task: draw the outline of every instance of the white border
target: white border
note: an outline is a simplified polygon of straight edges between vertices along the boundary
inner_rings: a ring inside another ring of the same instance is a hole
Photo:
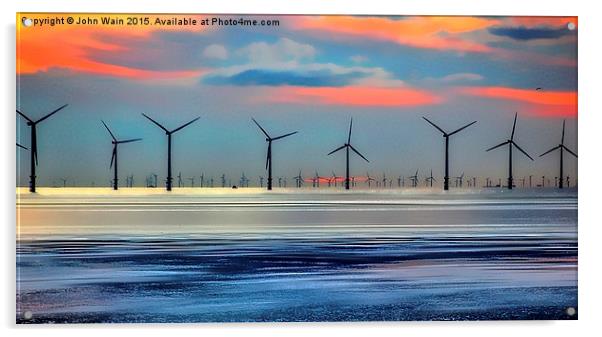
[[[0,158],[8,158],[2,166],[2,188],[3,240],[2,279],[3,298],[1,319],[3,332],[8,335],[31,336],[79,336],[83,333],[91,337],[103,335],[107,333],[121,335],[139,333],[149,337],[170,335],[187,336],[211,335],[260,336],[270,335],[287,336],[330,336],[334,335],[357,336],[373,335],[384,336],[507,336],[511,335],[570,336],[600,334],[597,328],[600,298],[600,271],[602,264],[598,259],[602,224],[595,210],[602,200],[596,190],[601,184],[594,179],[601,177],[600,141],[596,134],[602,125],[599,87],[601,54],[600,49],[601,32],[600,28],[601,14],[594,1],[538,1],[516,0],[493,1],[447,0],[397,1],[373,0],[358,2],[335,0],[262,1],[240,0],[235,1],[223,0],[211,2],[192,1],[186,2],[164,1],[154,4],[149,1],[97,0],[76,1],[70,0],[21,0],[17,3],[1,2],[3,49],[2,57],[3,79],[2,101],[5,109],[2,115],[2,143]],[[541,322],[417,322],[282,324],[111,325],[73,326],[18,326],[14,325],[15,289],[14,279],[15,269],[15,229],[14,185],[15,169],[15,116],[12,112],[15,104],[15,46],[14,25],[16,12],[141,12],[204,13],[218,13],[331,14],[402,14],[461,15],[579,15],[579,174],[580,183],[579,208],[579,321]]]

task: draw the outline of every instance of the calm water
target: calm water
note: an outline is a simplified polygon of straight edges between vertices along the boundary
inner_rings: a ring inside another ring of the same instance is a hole
[[[178,322],[267,321],[417,320],[520,319],[575,319],[565,313],[568,307],[577,307],[577,192],[489,192],[453,194],[431,194],[388,192],[338,193],[290,192],[270,195],[235,193],[207,195],[176,194],[170,197],[129,195],[23,195],[18,201],[17,288],[17,322]],[[25,311],[32,312],[32,319],[23,319]]]

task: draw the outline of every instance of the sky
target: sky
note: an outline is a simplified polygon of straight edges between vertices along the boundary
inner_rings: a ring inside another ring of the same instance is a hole
[[[300,170],[308,180],[317,172],[320,176],[345,175],[344,151],[326,155],[346,142],[350,118],[354,120],[352,143],[370,162],[351,154],[351,176],[407,177],[418,171],[422,179],[432,171],[440,184],[444,166],[444,140],[441,133],[422,119],[424,115],[449,133],[476,119],[477,123],[450,138],[450,176],[506,178],[508,169],[507,148],[484,151],[510,138],[514,114],[518,113],[515,141],[536,160],[532,161],[514,151],[514,180],[533,174],[534,183],[544,175],[552,178],[558,175],[559,153],[538,156],[561,142],[562,121],[566,119],[565,145],[577,153],[577,18],[568,17],[307,16],[252,16],[243,19],[278,20],[278,26],[168,26],[151,24],[141,26],[77,25],[17,26],[17,109],[36,120],[62,105],[70,105],[38,125],[38,184],[44,186],[62,185],[61,177],[78,186],[108,186],[113,173],[109,167],[112,150],[111,138],[101,122],[106,122],[118,139],[143,138],[140,142],[119,145],[120,184],[124,184],[126,175],[134,174],[135,185],[143,185],[145,177],[156,172],[162,185],[166,177],[167,139],[164,132],[142,116],[144,112],[171,130],[199,116],[199,120],[173,135],[173,176],[215,178],[216,186],[222,173],[235,185],[244,171],[254,185],[265,174],[266,139],[250,118],[254,117],[273,137],[295,131],[299,133],[273,143],[274,177],[287,177],[289,187]],[[28,186],[30,158],[26,150],[17,150],[18,186]],[[16,116],[17,142],[30,148],[30,131],[23,118]],[[237,19],[242,16],[184,15],[146,15],[153,24],[156,18]],[[565,156],[565,174],[576,179],[577,159]],[[57,14],[20,14],[29,18],[55,18]],[[109,15],[72,15],[73,18],[98,18]]]

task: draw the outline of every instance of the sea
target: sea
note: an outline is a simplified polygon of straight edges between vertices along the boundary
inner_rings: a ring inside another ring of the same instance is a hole
[[[447,192],[422,189],[351,190],[299,188],[276,189],[269,193],[261,189],[183,188],[168,192],[159,189],[133,188],[113,192],[107,188],[43,188],[34,195],[23,189],[17,191],[16,292],[16,323],[20,323],[283,322],[477,320],[569,320],[578,318],[577,288],[578,234],[577,189],[465,189]]]

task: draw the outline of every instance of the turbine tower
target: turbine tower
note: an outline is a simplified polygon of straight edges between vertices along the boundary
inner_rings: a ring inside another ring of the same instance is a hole
[[[270,137],[266,130],[252,117],[253,122],[256,124],[266,137],[266,142],[268,142],[268,146],[266,162],[266,170],[268,170],[267,190],[272,190],[272,142],[298,133],[298,131],[293,132],[283,135],[274,138]]]
[[[142,114],[143,116],[162,129],[168,137],[168,160],[167,167],[166,190],[171,192],[172,186],[172,179],[173,181],[172,174],[171,155],[172,141],[172,136],[173,134],[198,120],[201,117],[198,117],[172,130],[171,131],[167,129],[162,125],[150,117],[143,113]]]
[[[455,134],[476,123],[478,121],[474,121],[450,133],[448,133],[432,122],[425,117],[422,118],[442,133],[445,140],[445,167],[444,186],[444,190],[449,190],[449,137]]]
[[[114,168],[113,189],[118,191],[118,155],[117,157],[118,149],[118,145],[121,144],[139,141],[143,139],[139,138],[124,140],[118,140],[111,131],[105,122],[101,120],[102,123],[109,133],[112,138],[113,149],[112,154],[110,166]]]
[[[35,121],[31,119],[17,109],[16,112],[25,119],[27,120],[27,124],[31,129],[31,137],[30,166],[30,192],[35,193],[36,191],[36,167],[38,164],[37,141],[37,137],[36,128],[39,123],[45,120],[53,115],[67,106],[66,104],[58,108],[41,118]]]
[[[351,118],[348,136],[348,139],[346,143],[338,148],[327,154],[330,155],[340,150],[345,149],[346,149],[346,170],[345,185],[345,189],[349,190],[350,181],[349,176],[350,178],[349,157],[349,148],[367,162],[369,162],[362,154],[351,145],[351,139],[352,127],[353,119]]]
[[[540,157],[541,157],[556,150],[560,150],[560,170],[558,184],[558,188],[563,189],[564,187],[563,163],[563,158],[564,150],[565,150],[569,153],[577,158],[577,154],[576,154],[564,145],[565,125],[565,119],[563,122],[561,142],[559,145],[551,149],[540,155]]]
[[[515,113],[515,116],[511,136],[508,140],[490,148],[485,151],[490,151],[499,147],[506,145],[508,145],[509,155],[509,168],[508,185],[508,189],[513,189],[513,170],[512,153],[513,147],[515,147],[526,156],[533,161],[533,158],[528,154],[514,141],[514,137],[516,125],[517,117],[517,113]]]

